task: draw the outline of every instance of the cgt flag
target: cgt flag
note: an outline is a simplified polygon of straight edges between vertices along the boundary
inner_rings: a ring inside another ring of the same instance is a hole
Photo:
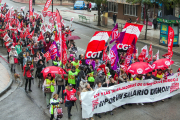
[[[88,45],[86,50],[85,59],[101,59],[103,54],[103,49],[104,51],[105,44],[109,38],[110,34],[111,36],[112,31],[96,31],[90,41]]]
[[[122,41],[123,44],[131,45],[135,37],[135,43],[136,43],[141,31],[143,27],[143,25],[130,23],[126,23],[122,31],[122,32],[126,31],[125,35],[123,39],[123,43]]]
[[[58,57],[60,57],[57,46],[55,41],[53,41],[53,42],[49,48],[49,52],[51,56],[51,60],[52,58],[54,60],[57,54]]]
[[[109,57],[110,55],[111,67],[113,70],[117,70],[118,66],[117,68],[117,64],[119,60],[117,49],[115,44],[111,49],[110,52]]]
[[[110,45],[112,43],[120,37],[120,34],[118,30],[118,22],[115,27],[112,29],[112,33],[111,36],[112,38],[110,42],[109,41]]]

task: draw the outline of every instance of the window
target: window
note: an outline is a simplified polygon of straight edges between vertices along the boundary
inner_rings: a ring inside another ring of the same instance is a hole
[[[118,12],[118,3],[112,2],[108,2],[108,11],[111,12]]]
[[[132,5],[124,4],[124,15],[137,16],[137,6],[136,5]]]

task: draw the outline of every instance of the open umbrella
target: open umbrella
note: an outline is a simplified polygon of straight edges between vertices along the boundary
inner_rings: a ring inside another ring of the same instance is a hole
[[[50,73],[59,74],[65,74],[65,72],[62,68],[54,66],[50,66],[45,68],[40,72],[44,74]]]
[[[153,70],[151,65],[145,62],[137,62],[132,64],[128,67],[127,71],[132,74],[145,74],[152,71]]]
[[[160,69],[167,68],[175,62],[171,60],[166,58],[162,58],[164,59],[160,59],[154,62],[153,61],[152,68],[155,69]]]
[[[73,40],[82,39],[78,36],[70,36],[66,39],[71,40]]]

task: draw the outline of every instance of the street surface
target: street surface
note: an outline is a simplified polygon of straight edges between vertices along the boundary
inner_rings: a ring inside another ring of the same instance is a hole
[[[45,97],[44,94],[40,88],[38,88],[37,82],[36,78],[33,85],[32,83],[32,92],[27,94],[24,90],[24,83],[22,87],[16,87],[18,86],[14,83],[13,87],[11,87],[15,90],[8,96],[3,99],[0,99],[0,120],[49,120],[50,116],[48,109],[46,107]],[[180,116],[180,96],[179,94],[177,95],[172,97],[172,99],[166,99],[165,102],[161,102],[161,101],[154,103],[154,107],[150,104],[145,104],[144,106],[133,104],[132,106],[126,105],[125,106],[126,109],[122,109],[121,107],[114,110],[113,111],[114,116],[113,114],[111,117],[110,113],[104,114],[103,112],[101,115],[102,118],[98,118],[94,116],[95,120],[179,120]],[[86,27],[73,23],[73,24],[72,28],[76,30],[73,34],[81,37],[81,39],[76,41],[76,45],[78,46],[78,54],[84,54],[88,43],[90,39],[93,35],[96,30]],[[76,102],[76,103],[78,107],[78,111],[75,106],[72,109],[72,115],[71,120],[81,120],[82,118],[81,111],[79,103],[79,101]],[[29,6],[25,4],[15,3],[9,0],[6,0],[6,2],[9,6],[9,7],[13,6],[15,8],[19,8],[23,6],[26,6],[26,12]],[[170,67],[173,69],[175,73],[180,66],[179,60],[180,56],[173,55],[173,59],[176,63]],[[7,55],[6,48],[4,48],[0,47],[0,55],[1,55],[7,59]],[[62,120],[68,120],[67,115],[67,107],[66,109],[63,103],[61,106],[63,109],[64,115]],[[34,11],[42,10],[44,6],[34,6],[32,7],[36,10]],[[19,65],[17,68],[17,73],[21,74],[21,79],[24,80]],[[137,43],[137,47],[139,48],[139,52],[140,54],[140,49],[145,45],[143,44]],[[57,7],[61,9],[59,10],[68,9],[73,9],[70,7]],[[160,58],[164,53],[165,55],[165,52],[160,50]],[[158,49],[153,48],[153,53],[155,54],[158,50]],[[65,23],[70,23],[67,21],[65,21]],[[50,65],[51,61],[50,61],[48,65]],[[45,20],[48,21],[48,19]]]

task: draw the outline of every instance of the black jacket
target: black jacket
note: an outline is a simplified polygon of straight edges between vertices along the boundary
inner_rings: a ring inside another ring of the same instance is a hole
[[[44,63],[42,64],[44,65],[40,64],[40,60],[39,60],[36,66],[37,66],[37,73],[40,73],[43,69],[44,68],[46,67]]]
[[[152,78],[156,80],[160,80],[161,79],[154,76],[155,75],[147,76],[146,74],[145,79],[152,79]]]

